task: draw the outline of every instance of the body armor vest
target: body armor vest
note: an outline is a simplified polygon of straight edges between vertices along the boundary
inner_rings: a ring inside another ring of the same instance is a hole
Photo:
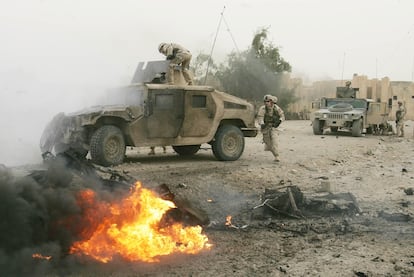
[[[272,111],[266,107],[265,112],[264,119],[264,123],[267,124],[265,125],[270,124],[276,123],[281,120],[279,114],[274,106],[272,109]]]

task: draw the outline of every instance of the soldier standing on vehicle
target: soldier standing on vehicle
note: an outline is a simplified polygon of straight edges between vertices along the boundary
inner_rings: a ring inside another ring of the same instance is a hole
[[[258,123],[260,124],[263,137],[263,141],[265,145],[265,151],[271,151],[274,156],[274,161],[279,163],[278,140],[278,133],[277,128],[285,119],[283,110],[276,104],[278,100],[277,96],[268,95],[264,95],[264,105],[260,107],[258,114]]]
[[[351,81],[346,81],[345,85],[346,85],[344,93],[344,97],[347,98],[354,98],[354,90],[351,86]]]
[[[404,137],[404,122],[405,112],[406,114],[405,108],[402,102],[403,101],[398,101],[398,109],[396,112],[396,133],[397,137]]]
[[[193,81],[191,76],[189,72],[189,67],[192,56],[189,50],[185,49],[185,48],[178,44],[172,43],[161,43],[158,48],[159,52],[166,56],[166,57],[170,62],[169,66],[169,70],[167,78],[169,84],[174,84],[174,68],[177,66],[181,66],[182,73],[184,78],[188,85],[192,85]]]

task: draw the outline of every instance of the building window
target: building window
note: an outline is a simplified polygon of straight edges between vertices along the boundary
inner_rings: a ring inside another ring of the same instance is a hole
[[[397,96],[394,95],[393,98],[393,100],[397,100]]]
[[[367,90],[367,98],[369,99],[373,99],[372,94],[372,87],[368,87]]]

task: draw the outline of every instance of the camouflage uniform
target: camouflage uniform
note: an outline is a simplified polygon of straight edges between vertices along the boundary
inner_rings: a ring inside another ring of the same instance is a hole
[[[346,84],[345,90],[343,92],[343,97],[348,98],[354,98],[354,93],[355,93],[353,88],[351,86],[351,81],[348,81],[344,84]]]
[[[165,55],[170,62],[168,76],[167,76],[169,84],[174,84],[174,67],[181,65],[181,69],[183,74],[183,76],[188,85],[192,85],[193,81],[191,76],[189,72],[189,67],[192,56],[189,50],[185,49],[185,48],[178,44],[172,43],[161,43],[159,46],[159,52]]]
[[[397,137],[404,137],[404,119],[406,112],[402,102],[400,101],[398,101],[398,109],[396,112],[396,133]]]
[[[264,98],[265,103],[270,103],[261,106],[258,112],[258,123],[260,124],[263,137],[263,141],[265,145],[264,151],[271,151],[274,156],[275,161],[277,162],[279,161],[278,142],[278,133],[277,128],[281,122],[285,120],[284,113],[280,107],[275,104],[277,101],[277,97],[269,95],[266,95]]]

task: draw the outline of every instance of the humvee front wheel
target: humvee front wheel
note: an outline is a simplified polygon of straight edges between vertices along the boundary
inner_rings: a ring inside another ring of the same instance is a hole
[[[314,135],[322,135],[323,133],[323,122],[322,122],[318,119],[314,119],[312,124],[313,130]]]
[[[354,121],[353,120],[352,127],[352,136],[358,137],[362,136],[362,133],[363,127],[361,118],[358,119]]]
[[[172,147],[177,154],[184,156],[188,156],[196,154],[199,150],[201,145],[186,145],[184,146],[172,146]]]
[[[218,129],[216,133],[215,138],[212,144],[212,150],[214,155],[218,160],[223,161],[233,161],[238,159],[242,154],[244,150],[245,144],[244,137],[242,131],[237,127],[233,125],[223,125]]]
[[[125,154],[125,143],[123,135],[121,131],[118,127],[111,125],[105,125],[96,130],[93,134],[90,141],[90,150],[92,161],[97,164],[104,166],[108,166],[121,164],[123,162]]]

